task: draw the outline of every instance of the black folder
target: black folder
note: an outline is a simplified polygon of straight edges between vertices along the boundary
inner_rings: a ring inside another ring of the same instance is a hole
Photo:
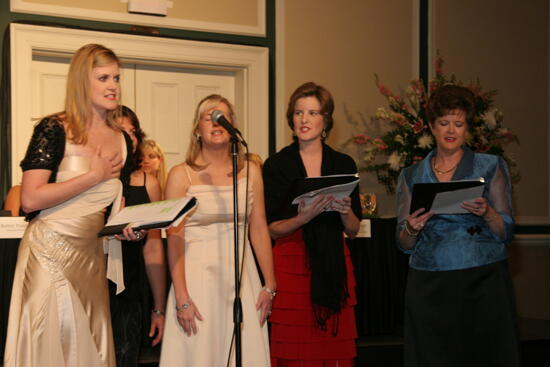
[[[438,193],[448,192],[471,188],[485,185],[483,178],[472,180],[462,180],[445,182],[429,183],[418,183],[413,185],[412,198],[409,214],[410,214],[423,207],[427,212],[431,209],[434,199]]]
[[[169,219],[160,221],[155,219],[151,219],[141,218],[136,222],[140,223],[132,228],[136,231],[160,228],[164,228],[169,226],[183,216],[189,213],[197,204],[197,199],[194,197],[190,197],[186,203],[182,203],[183,206],[172,216]],[[123,229],[137,221],[133,221],[131,222],[122,223],[111,225],[108,224],[98,233],[98,237],[105,236],[119,235],[122,234]],[[140,204],[139,206],[153,205],[168,202],[169,200],[160,202],[156,202],[145,204]],[[123,210],[134,207],[138,207],[137,206],[130,206],[123,209]],[[123,212],[121,210],[117,215]],[[116,216],[112,219],[116,219]]]

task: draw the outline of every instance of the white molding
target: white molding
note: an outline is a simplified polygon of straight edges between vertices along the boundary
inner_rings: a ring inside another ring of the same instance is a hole
[[[286,145],[285,134],[287,128],[286,117],[285,78],[285,19],[284,15],[285,9],[285,0],[280,0],[276,2],[276,86],[276,101],[275,105],[276,111],[275,115],[276,151],[278,151]]]
[[[147,63],[234,72],[244,93],[243,104],[240,109],[243,115],[239,117],[244,137],[249,143],[251,151],[257,153],[263,158],[268,157],[268,102],[269,85],[268,74],[268,49],[264,47],[246,46],[121,34],[19,24],[10,24],[11,30],[11,77],[12,99],[12,165],[13,173],[12,180],[14,184],[18,183],[19,162],[24,155],[26,146],[18,142],[28,142],[32,133],[31,112],[28,102],[31,88],[31,62],[34,53],[58,53],[72,54],[83,45],[91,42],[100,43],[114,50],[123,62]]]
[[[30,3],[24,0],[10,0],[10,11],[15,12],[81,19],[137,25],[168,28],[182,29],[207,32],[224,33],[257,36],[265,37],[266,33],[266,0],[257,0],[257,26],[252,26],[213,22],[207,22],[156,16],[85,9],[75,7],[36,3]]]

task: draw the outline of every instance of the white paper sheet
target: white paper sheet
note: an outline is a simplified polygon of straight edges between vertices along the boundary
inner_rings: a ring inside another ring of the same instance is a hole
[[[482,196],[484,186],[480,184],[480,186],[457,190],[439,193],[435,197],[431,209],[435,214],[462,214],[469,212],[460,206],[464,201],[469,201]]]
[[[351,192],[355,189],[360,180],[358,179],[355,181],[344,184],[341,184],[327,187],[315,190],[308,192],[297,197],[292,201],[292,204],[299,204],[303,200],[307,206],[308,205],[315,200],[318,195],[332,195],[336,199],[341,200],[342,198],[350,196]]]

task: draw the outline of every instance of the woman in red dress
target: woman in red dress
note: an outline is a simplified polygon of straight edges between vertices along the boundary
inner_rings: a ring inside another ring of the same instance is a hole
[[[294,133],[294,142],[266,160],[264,167],[264,176],[266,211],[271,237],[275,239],[274,262],[278,288],[271,315],[271,349],[272,367],[341,367],[352,366],[356,354],[355,339],[357,335],[353,307],[355,303],[355,282],[349,252],[344,241],[344,232],[350,237],[355,236],[359,228],[360,209],[359,194],[357,189],[348,197],[339,200],[329,195],[319,197],[310,204],[290,205],[288,198],[293,182],[298,178],[343,174],[356,174],[357,169],[353,159],[330,148],[324,141],[333,125],[334,104],[330,91],[312,82],[301,85],[291,96],[287,111],[288,124]]]

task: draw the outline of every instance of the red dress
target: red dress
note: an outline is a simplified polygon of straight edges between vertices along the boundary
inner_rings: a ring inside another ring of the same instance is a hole
[[[310,296],[310,284],[311,274],[306,265],[306,251],[301,229],[290,235],[277,240],[273,250],[275,271],[278,286],[277,293],[273,303],[272,314],[270,318],[271,326],[271,357],[272,367],[353,367],[356,350],[355,340],[357,336],[354,311],[353,307],[356,303],[355,282],[349,250],[344,243],[344,249],[349,295],[347,303],[338,315],[331,317],[327,322],[327,330],[323,331],[316,327],[313,312]]]

